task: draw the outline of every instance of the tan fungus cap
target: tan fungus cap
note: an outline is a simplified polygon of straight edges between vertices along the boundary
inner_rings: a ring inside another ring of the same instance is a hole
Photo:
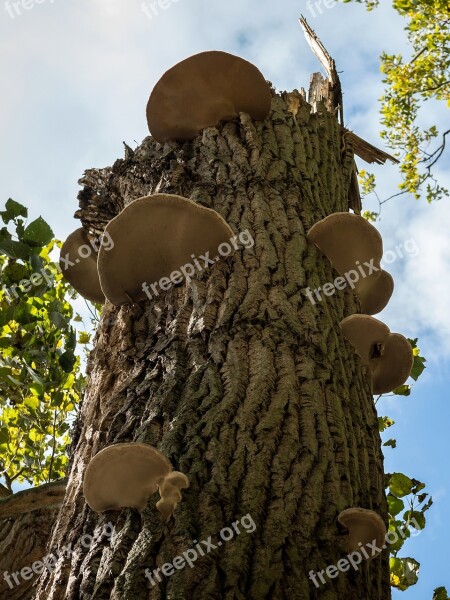
[[[233,236],[233,232],[225,221],[216,211],[201,206],[190,200],[176,195],[157,194],[138,199],[127,205],[123,211],[108,223],[106,230],[114,242],[114,248],[107,250],[100,248],[98,260],[98,267],[101,287],[108,300],[116,306],[139,301],[147,297],[142,287],[144,283],[150,285],[178,271],[186,264],[194,264],[192,255],[197,258],[209,251],[210,260],[219,256],[218,248],[221,244],[229,241]]]
[[[356,287],[361,306],[361,311],[363,314],[372,315],[380,313],[387,305],[394,291],[394,280],[389,272],[381,270],[379,276],[375,279],[370,276],[359,281]]]
[[[387,304],[392,294],[394,285],[393,280],[389,273],[382,270],[380,264],[383,252],[383,247],[381,235],[374,226],[361,216],[351,213],[343,212],[332,214],[318,222],[309,230],[307,236],[329,260],[334,268],[343,276],[353,270],[359,274],[359,279],[355,283],[355,291],[359,296],[361,304],[361,311],[366,314],[375,314],[383,309]],[[364,275],[360,272],[361,267]]]
[[[411,345],[405,337],[396,333],[390,333],[390,329],[382,322],[369,315],[350,315],[340,323],[341,328],[345,337],[352,345],[364,364],[370,368],[372,374],[373,394],[389,393],[405,383],[409,376],[413,365],[413,353]]]
[[[60,254],[60,265],[63,276],[81,296],[93,302],[102,304],[106,301],[100,286],[99,277],[97,267],[97,253],[91,245],[89,236],[84,228],[79,228],[71,234],[69,236],[62,246]],[[91,251],[80,253],[80,249],[84,246],[88,247]]]
[[[161,143],[171,139],[180,140],[191,140],[205,127],[216,126],[219,122],[235,119],[241,111],[247,113],[255,120],[263,120],[269,115],[271,104],[271,92],[268,84],[261,73],[254,65],[239,57],[220,51],[209,51],[194,55],[179,63],[166,72],[158,82],[152,92],[147,107],[147,119],[150,132],[154,139]]]
[[[384,522],[380,515],[374,511],[362,508],[348,508],[340,513],[338,517],[339,523],[348,529],[347,550],[349,553],[357,551],[368,544],[374,543],[381,550],[386,543],[386,536],[387,530]],[[374,558],[376,554],[371,557],[368,551],[369,558]]]
[[[133,507],[142,510],[146,507],[148,498],[159,489],[161,499],[156,505],[165,521],[171,516],[181,498],[180,488],[187,488],[189,484],[188,478],[182,473],[174,471],[168,459],[152,446],[139,443],[123,443],[110,446],[102,450],[92,458],[85,472],[83,484],[83,492],[87,503],[91,509],[97,512],[104,512],[108,510],[119,510],[125,507]]]

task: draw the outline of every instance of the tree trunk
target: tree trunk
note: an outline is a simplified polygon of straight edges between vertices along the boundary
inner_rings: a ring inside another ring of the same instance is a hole
[[[66,481],[62,480],[49,484],[23,491],[0,500],[0,598],[6,600],[31,600],[34,596],[33,584],[39,573],[43,571],[42,559],[46,553],[46,546],[51,534],[52,523],[55,519],[64,497]]]
[[[353,505],[372,509],[387,517],[379,433],[369,379],[338,327],[341,319],[360,310],[352,292],[340,292],[313,306],[302,291],[332,281],[336,276],[327,260],[306,239],[306,232],[315,222],[336,211],[347,211],[354,164],[352,148],[343,142],[338,120],[319,103],[315,114],[299,94],[274,95],[271,116],[263,123],[255,123],[242,113],[240,120],[207,130],[192,142],[160,145],[149,138],[109,169],[86,171],[78,215],[86,228],[100,232],[111,218],[135,198],[159,192],[178,194],[218,211],[237,234],[248,229],[256,243],[253,248],[243,249],[190,282],[163,293],[156,299],[118,308],[106,304],[89,364],[89,382],[77,429],[65,502],[56,521],[51,546],[72,544],[76,551],[60,559],[55,573],[41,575],[36,598],[52,600],[237,599],[272,600],[386,600],[391,598],[386,554],[317,587],[307,574],[325,569],[346,555],[344,533],[336,518],[340,511]],[[142,512],[131,509],[97,515],[86,506],[82,492],[83,473],[90,459],[107,445],[135,441],[155,446],[191,481],[172,519],[165,525],[155,507],[156,493]],[[234,537],[199,558],[193,564],[150,580],[145,576],[210,537],[215,546],[224,527],[230,527]],[[101,539],[84,548],[80,541],[110,521],[116,529],[110,544]],[[245,515],[257,526],[253,532],[238,525],[239,535],[233,525]]]

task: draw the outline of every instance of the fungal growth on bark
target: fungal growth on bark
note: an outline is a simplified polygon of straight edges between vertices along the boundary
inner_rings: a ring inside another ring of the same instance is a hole
[[[172,470],[172,466],[165,456],[153,447],[149,445],[138,443],[123,443],[106,447],[93,457],[85,471],[83,486],[83,491],[85,499],[90,508],[96,512],[104,512],[110,510],[119,510],[125,507],[132,507],[142,510],[146,507],[148,498],[159,489],[161,498],[156,505],[164,520],[170,518],[181,498],[180,490],[189,486],[188,478],[183,473]]]
[[[373,394],[381,394],[391,392],[405,383],[409,376],[413,365],[413,353],[411,345],[405,337],[397,333],[391,333],[389,328],[382,322],[368,315],[355,314],[344,319],[340,324],[342,330],[345,337],[354,348],[356,353],[360,356],[363,364],[369,367],[372,374]]]
[[[147,513],[116,515],[120,544],[105,553],[98,542],[83,555],[59,558],[56,572],[42,574],[37,591],[38,598],[211,598],[232,597],[261,599],[358,600],[366,598],[390,599],[388,555],[365,564],[360,570],[319,590],[307,575],[319,565],[336,564],[342,552],[336,517],[344,506],[369,506],[388,519],[380,435],[370,382],[352,347],[336,331],[343,318],[360,307],[353,293],[329,305],[306,302],[301,293],[329,268],[320,254],[309,249],[303,225],[332,214],[311,229],[309,236],[341,272],[366,267],[367,281],[361,274],[357,289],[364,306],[376,311],[389,300],[391,278],[378,272],[383,247],[378,232],[363,219],[344,211],[357,210],[359,195],[348,192],[356,184],[354,154],[335,115],[342,111],[339,79],[331,56],[327,81],[317,72],[312,79],[309,92],[274,93],[255,66],[223,52],[207,52],[182,62],[167,73],[155,87],[147,107],[151,135],[108,169],[89,169],[81,181],[79,218],[87,231],[104,231],[114,242],[112,249],[100,248],[97,263],[101,288],[107,299],[116,306],[129,304],[110,320],[110,306],[104,311],[90,360],[89,379],[76,430],[67,493],[48,546],[62,547],[68,540],[96,529],[100,512],[130,507],[145,509],[149,497],[159,489],[161,498],[156,505],[162,517],[149,535]],[[159,585],[149,587],[149,565],[162,565],[185,552],[196,540],[208,540],[245,512],[255,522],[256,534],[237,536],[219,552],[199,556],[195,569],[176,570]],[[388,344],[395,338],[383,324],[361,350],[373,371],[376,390],[391,385],[391,368],[398,379],[395,353]],[[238,248],[235,256],[211,276],[194,282],[184,267],[200,261],[205,268],[218,262],[222,243],[231,248],[234,232],[248,230],[254,241],[254,249]],[[348,522],[344,511],[341,522],[350,528],[350,546],[380,538],[382,530],[359,536],[360,525]],[[134,303],[146,297],[144,284],[160,284],[162,292],[184,280],[188,283],[139,306]],[[190,482],[154,447],[167,448],[181,470],[189,464]],[[170,536],[164,523],[172,514],[189,484]],[[352,342],[355,324],[342,327]],[[122,442],[144,437],[153,445]]]
[[[393,278],[379,266],[383,253],[383,245],[381,236],[375,227],[361,216],[346,212],[333,213],[312,226],[307,236],[329,260],[334,268],[343,276],[353,271],[355,275],[349,276],[353,286],[360,300],[362,314],[375,314],[381,311],[388,303],[394,288]]]
[[[102,304],[106,301],[100,285],[97,267],[97,254],[92,245],[89,235],[84,228],[79,228],[68,236],[61,249],[60,256],[60,265],[63,275],[76,291],[82,296],[90,301]]]
[[[167,521],[172,515],[178,503],[181,501],[182,497],[180,490],[189,486],[189,480],[182,472],[170,472],[160,486],[160,491],[161,499],[157,502],[156,506],[161,514],[164,521]]]
[[[194,265],[196,259],[201,259],[202,263],[213,264],[219,260],[219,248],[222,243],[230,242],[234,233],[225,221],[217,212],[180,196],[165,194],[156,194],[140,198],[132,202],[117,216],[108,223],[106,230],[114,242],[114,248],[107,250],[101,247],[98,258],[98,268],[101,287],[105,296],[112,304],[119,306],[145,299],[147,286],[167,278],[167,285],[181,283],[186,272],[185,265]]]
[[[386,543],[386,534],[387,532],[385,524],[381,516],[374,511],[367,509],[354,507],[356,508],[349,508],[341,512],[338,517],[338,522],[348,530],[348,534],[346,542],[346,548],[349,553],[362,550],[360,548],[369,545],[373,548],[373,553],[366,553],[370,559],[377,556]],[[375,552],[374,544],[378,550]],[[364,553],[360,554],[365,558]]]
[[[358,294],[363,313],[370,315],[378,314],[380,312],[384,309],[392,295],[394,290],[394,281],[390,273],[384,270],[381,270],[379,276],[376,280],[375,286],[370,279],[367,282],[364,278],[358,288]]]
[[[269,115],[271,104],[271,90],[263,75],[256,67],[244,59],[222,51],[208,51],[190,57],[174,66],[163,75],[152,91],[147,107],[147,119],[150,132],[155,140],[162,143],[171,139],[180,140],[191,140],[207,127],[217,125],[222,121],[228,121],[238,117],[241,112],[247,113],[255,120],[263,120]]]

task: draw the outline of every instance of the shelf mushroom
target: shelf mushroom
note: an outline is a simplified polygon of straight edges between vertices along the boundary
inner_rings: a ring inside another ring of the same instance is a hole
[[[377,229],[361,216],[350,213],[333,213],[312,226],[307,235],[308,239],[315,244],[328,259],[341,276],[347,276],[347,280],[358,295],[360,299],[362,314],[375,314],[381,311],[387,304],[393,292],[394,283],[390,274],[381,269],[380,263],[383,253],[382,239]]]
[[[159,294],[161,290],[167,290],[171,285],[182,282],[184,278],[189,279],[198,271],[194,266],[197,259],[203,261],[197,265],[207,268],[219,260],[219,247],[232,239],[233,232],[225,221],[216,211],[201,206],[190,200],[179,196],[166,194],[158,194],[137,199],[128,205],[121,213],[109,222],[105,230],[114,242],[114,247],[108,250],[100,248],[98,259],[98,268],[101,287],[106,298],[116,306],[135,302]],[[153,283],[153,295],[149,290]],[[204,260],[208,256],[209,264]]]
[[[367,553],[369,559],[377,556],[384,547],[386,543],[386,527],[384,522],[380,515],[374,511],[367,509],[354,507],[356,508],[349,508],[341,512],[338,517],[338,522],[348,530],[348,534],[346,542],[347,551],[351,553],[356,551],[360,551],[361,547],[371,545],[372,551],[372,555]],[[379,551],[375,551],[374,544]]]
[[[363,364],[369,367],[372,374],[373,394],[379,394],[388,393],[405,383],[409,376],[413,365],[413,353],[411,345],[405,337],[396,333],[391,333],[389,328],[385,324],[371,316],[356,314],[348,317],[341,321],[340,326],[345,337],[354,348],[356,353],[360,356]]]
[[[159,489],[161,497],[156,506],[165,521],[169,520],[181,498],[180,489],[189,487],[188,478],[182,472],[173,471],[170,463],[164,455],[150,445],[139,443],[120,443],[105,448],[93,457],[86,470],[83,483],[83,492],[87,503],[92,510],[100,513],[109,510],[119,510],[125,507],[133,507],[142,510],[146,507],[148,498]]]
[[[171,139],[180,140],[191,140],[204,128],[217,125],[221,121],[229,121],[238,116],[240,112],[248,113],[254,120],[263,120],[269,115],[271,104],[271,93],[270,88],[264,77],[256,67],[242,58],[220,51],[208,51],[192,56],[177,64],[164,74],[153,89],[147,105],[147,119],[150,132],[154,139],[161,143]]]
[[[376,283],[369,277],[360,281],[360,285],[357,287],[357,291],[364,314],[372,315],[377,314],[384,309],[392,295],[394,288],[394,280],[389,272],[382,270],[381,269],[379,277],[376,279]]]
[[[181,500],[182,498],[180,488],[188,487],[189,482],[186,476],[179,472],[171,472],[165,479],[160,487],[160,491],[161,499],[156,503],[157,508],[161,514],[164,521],[167,521],[173,513],[174,509]]]
[[[80,295],[89,300],[101,304],[105,303],[105,297],[101,289],[97,267],[97,252],[91,243],[89,235],[84,228],[79,228],[68,236],[61,249],[59,262],[62,273],[64,277]]]

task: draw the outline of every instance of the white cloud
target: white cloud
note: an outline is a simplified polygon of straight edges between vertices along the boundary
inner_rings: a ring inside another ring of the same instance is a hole
[[[428,206],[422,205],[415,207],[415,211],[397,210],[395,217],[397,223],[402,223],[397,232],[390,227],[385,228],[391,232],[387,237],[395,240],[395,244],[401,243],[408,239],[413,239],[419,248],[419,254],[415,257],[411,256],[405,260],[393,265],[396,284],[394,295],[385,312],[389,319],[393,320],[400,331],[407,333],[411,337],[420,337],[421,345],[428,355],[437,360],[444,355],[447,359],[450,355],[450,320],[449,316],[450,300],[450,248],[448,230],[450,219],[450,204],[444,201]],[[398,203],[408,201],[399,198]]]

